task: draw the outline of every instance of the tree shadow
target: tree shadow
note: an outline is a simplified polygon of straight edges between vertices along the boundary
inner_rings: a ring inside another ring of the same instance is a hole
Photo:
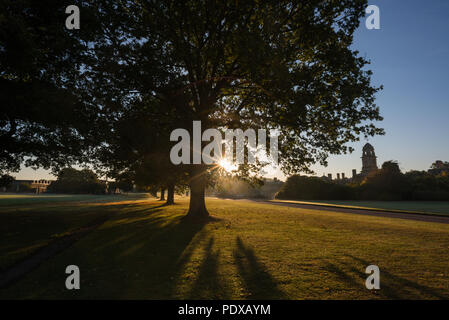
[[[167,205],[163,204],[153,205],[149,207],[147,206],[142,206],[142,204],[136,204],[133,203],[129,204],[118,204],[106,205],[106,208],[109,209],[116,211],[119,210],[127,210],[133,213],[144,212],[148,212],[150,213],[157,209],[165,207]]]
[[[182,274],[184,267],[190,260],[192,254],[196,246],[205,235],[201,235],[194,244],[192,241],[195,237],[197,233],[201,231],[204,225],[200,224],[195,224],[176,219],[173,223],[151,230],[145,229],[141,235],[135,235],[134,239],[141,239],[140,248],[134,252],[133,257],[141,261],[136,261],[136,270],[139,277],[139,287],[144,287],[148,288],[149,297],[159,299],[163,298],[170,299],[175,296],[179,276]],[[154,233],[149,237],[143,233],[148,232]]]
[[[327,263],[324,267],[325,270],[330,273],[335,275],[339,281],[340,281],[355,288],[357,288],[363,285],[361,288],[365,288],[364,287],[364,282],[362,282],[358,281],[358,277],[355,277],[351,275],[340,267],[333,263],[329,262],[327,262]]]
[[[250,294],[250,299],[289,299],[286,295],[278,286],[277,282],[269,273],[263,265],[254,254],[254,250],[246,246],[243,242],[240,237],[237,237],[237,248],[234,253],[234,257],[238,271],[244,282],[246,288]]]
[[[379,266],[380,268],[380,287],[379,294],[383,297],[389,299],[423,299],[423,294],[432,299],[448,299],[449,295],[439,292],[435,289],[393,274]],[[346,255],[359,263],[363,264],[364,268],[372,264],[363,259],[348,254]],[[351,271],[357,273],[363,281],[363,285],[368,275],[359,271],[354,267],[352,265]]]
[[[186,264],[190,261],[197,245],[203,242],[206,232],[202,231],[206,223],[193,222],[183,219],[185,214],[179,210],[163,210],[164,204],[130,204],[108,205],[90,208],[86,214],[96,214],[92,221],[100,223],[97,219],[107,218],[106,222],[62,252],[36,270],[39,281],[29,281],[20,279],[15,286],[17,296],[23,297],[23,286],[28,287],[33,296],[84,299],[88,298],[103,299],[119,298],[150,299],[173,299],[177,293],[180,276],[184,274]],[[86,289],[76,295],[60,286],[67,276],[59,271],[71,264],[76,264],[83,270],[82,285]],[[218,252],[208,259],[206,265],[217,265]],[[7,297],[13,297],[13,292]]]
[[[394,275],[380,266],[380,290],[372,290],[371,292],[383,299],[421,299],[425,298],[438,299],[447,299],[449,296],[443,294],[435,289],[425,286],[404,278]],[[353,263],[340,261],[339,265],[334,263],[328,262],[324,268],[328,272],[335,275],[339,281],[361,291],[368,291],[365,286],[365,282],[368,276],[369,275],[364,273],[366,267],[373,264],[360,258],[347,254],[346,256],[356,261],[356,263],[360,268],[355,267]]]
[[[198,243],[206,236],[205,232],[200,232],[206,224],[196,223],[191,223],[182,219],[183,215],[178,213],[167,213],[161,210],[162,205],[148,208],[122,206],[119,212],[89,238],[89,242],[82,245],[73,253],[84,272],[83,278],[86,283],[93,283],[92,287],[89,291],[89,297],[102,298],[167,299],[173,299],[176,294],[178,280]],[[81,294],[78,298],[86,298]],[[88,253],[84,250],[89,247]]]
[[[213,251],[214,238],[212,236],[204,249],[205,257],[199,269],[198,275],[187,296],[188,299],[230,299],[229,290],[220,280],[218,273],[219,260],[220,250]]]

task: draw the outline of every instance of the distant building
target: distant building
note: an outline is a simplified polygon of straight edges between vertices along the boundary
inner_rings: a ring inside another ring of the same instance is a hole
[[[356,169],[352,169],[352,177],[347,179],[345,177],[345,173],[337,173],[337,179],[333,180],[332,174],[328,174],[327,177],[323,174],[323,179],[331,180],[337,183],[344,183],[350,181],[357,183],[359,183],[363,181],[365,177],[379,169],[377,165],[377,157],[374,148],[370,143],[366,143],[362,150],[362,169],[359,174]],[[445,161],[437,160],[431,165],[431,168],[427,172],[433,175],[449,175],[449,162]]]
[[[362,161],[362,168],[361,175],[364,177],[371,173],[372,172],[378,170],[377,162],[377,158],[375,154],[374,148],[371,144],[367,143],[363,148]]]
[[[39,180],[15,180],[12,184],[12,191],[17,192],[21,191],[20,190],[20,185],[23,184],[27,184],[31,186],[35,193],[42,193],[46,192],[48,187],[53,180],[49,180],[41,179]]]
[[[362,153],[362,169],[360,174],[358,174],[356,169],[352,169],[352,177],[347,179],[345,173],[341,173],[337,173],[337,181],[342,182],[346,182],[351,180],[354,181],[360,181],[372,172],[378,170],[377,161],[377,157],[374,148],[370,143],[366,143],[363,148]],[[328,174],[328,180],[332,180],[332,174]]]

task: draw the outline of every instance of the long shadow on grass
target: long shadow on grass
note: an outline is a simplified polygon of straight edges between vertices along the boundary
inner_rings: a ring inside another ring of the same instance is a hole
[[[422,285],[410,280],[394,275],[380,266],[380,295],[388,299],[411,299],[409,298],[418,299],[426,298],[439,299],[448,299],[449,295],[437,291],[436,289]],[[365,260],[351,255],[346,255],[364,266],[364,268],[372,264]],[[364,285],[367,275],[358,271],[355,267],[352,267],[351,271],[359,275]]]
[[[428,287],[398,276],[392,274],[381,267],[380,268],[380,285],[381,289],[372,292],[383,299],[415,299],[430,298],[446,299],[449,297],[441,293],[432,288]],[[359,268],[355,267],[353,263],[344,262],[340,261],[338,265],[334,263],[328,262],[324,268],[329,272],[335,275],[345,286],[349,286],[358,290],[367,290],[365,287],[365,282],[368,275],[364,273],[365,268],[372,264],[365,260],[349,255],[345,255],[354,260],[355,260]]]
[[[185,213],[173,207],[165,209],[161,206],[145,204],[140,205],[130,204],[95,206],[95,214],[104,213],[109,218],[107,222],[54,259],[43,264],[34,275],[37,279],[20,281],[14,286],[13,291],[8,291],[7,298],[17,297],[64,298],[97,298],[169,299],[181,296],[180,286],[183,275],[190,270],[185,269],[197,247],[207,235],[203,228],[206,223],[194,222],[183,219]],[[209,251],[211,255],[206,255],[206,260],[200,268],[195,290],[202,296],[211,294],[209,289],[203,291],[203,285],[211,278],[217,280],[218,253]],[[74,295],[72,291],[65,290],[61,285],[65,280],[65,274],[60,271],[70,264],[77,264],[82,271],[82,289]],[[216,280],[211,290],[219,290],[220,286]],[[193,271],[197,274],[198,268]],[[24,292],[31,293],[27,296]]]
[[[193,284],[187,297],[189,299],[227,299],[230,297],[228,289],[221,282],[218,275],[218,270],[220,250],[213,251],[214,238],[212,236],[204,249],[205,257],[199,269],[197,278],[194,284]]]
[[[86,259],[91,264],[101,264],[105,278],[100,282],[94,274],[91,281],[96,281],[98,286],[93,296],[111,298],[122,298],[172,299],[176,297],[179,277],[182,273],[196,246],[205,235],[205,232],[198,234],[206,224],[182,219],[182,214],[169,214],[160,208],[153,207],[146,210],[136,209],[127,210],[123,207],[124,213],[117,216],[111,221],[109,226],[105,226],[93,241],[99,244]],[[114,279],[113,284],[109,279]]]
[[[238,271],[244,281],[244,285],[250,294],[250,299],[288,299],[284,292],[280,290],[276,281],[269,273],[256,256],[253,249],[244,244],[240,237],[237,237],[237,248],[234,254],[234,256]]]
[[[335,275],[339,281],[343,282],[346,286],[348,285],[355,288],[364,288],[364,282],[359,281],[359,276],[355,277],[344,270],[336,264],[330,262],[326,262],[328,263],[324,266],[324,269],[330,273]]]

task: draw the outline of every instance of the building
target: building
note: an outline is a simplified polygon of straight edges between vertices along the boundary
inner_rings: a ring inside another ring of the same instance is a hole
[[[361,175],[364,177],[368,175],[372,172],[378,170],[377,162],[377,158],[375,154],[374,148],[371,144],[367,143],[363,148],[362,161],[362,168]]]
[[[20,190],[20,185],[24,184],[28,185],[32,188],[34,193],[38,193],[37,194],[46,192],[48,187],[52,181],[53,180],[49,180],[42,179],[38,180],[15,180],[12,185],[12,188],[11,188],[13,192],[19,192]]]
[[[352,178],[346,178],[345,173],[337,173],[337,179],[333,181],[344,183],[350,181],[360,181],[374,171],[378,170],[377,161],[377,157],[374,148],[370,143],[366,143],[362,150],[362,168],[361,173],[358,174],[356,169],[352,170]],[[331,173],[327,177],[323,175],[323,179],[333,180]]]
[[[345,173],[337,173],[337,178],[335,179],[332,178],[332,174],[328,174],[327,177],[323,174],[322,178],[327,180],[332,181],[343,183],[350,181],[358,183],[362,182],[365,178],[373,172],[379,170],[377,163],[377,157],[374,148],[370,143],[366,143],[362,150],[362,170],[358,174],[356,169],[352,169],[352,177],[348,179],[345,177]],[[431,167],[427,172],[433,175],[449,175],[449,161],[436,160],[431,166]]]

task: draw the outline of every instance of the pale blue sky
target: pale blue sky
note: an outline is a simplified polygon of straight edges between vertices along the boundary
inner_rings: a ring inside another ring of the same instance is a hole
[[[387,135],[368,139],[375,148],[379,165],[386,160],[398,160],[402,170],[407,171],[412,169],[425,170],[437,159],[449,161],[449,0],[431,0],[427,1],[411,0],[376,0],[369,3],[379,6],[381,30],[366,30],[364,18],[355,37],[354,48],[360,51],[361,55],[370,59],[372,63],[369,68],[374,71],[373,80],[375,85],[384,84],[384,90],[377,95],[377,103],[385,120],[377,124],[385,129]],[[353,169],[361,170],[361,149],[366,140],[353,145],[356,150],[353,154],[329,157],[329,167],[314,166],[313,168],[320,177],[324,173],[331,173],[335,176],[337,172],[345,172],[348,177]],[[36,171],[26,168],[14,175],[19,179],[51,178],[47,171],[41,170]]]
[[[388,160],[398,160],[402,170],[407,171],[412,169],[423,170],[428,169],[432,162],[438,159],[449,161],[449,1],[445,0],[420,1],[416,0],[378,0],[369,2],[378,6],[380,10],[381,30],[367,30],[363,21],[356,35],[354,47],[371,60],[372,64],[369,68],[374,72],[373,79],[375,85],[384,84],[384,90],[377,95],[377,101],[384,119],[379,125],[385,129],[387,135],[372,138],[368,141],[375,147],[379,165]],[[336,156],[330,157],[328,167],[315,166],[316,174],[345,172],[348,176],[353,168],[361,171],[361,149],[366,140],[354,144],[356,151],[350,155]]]

